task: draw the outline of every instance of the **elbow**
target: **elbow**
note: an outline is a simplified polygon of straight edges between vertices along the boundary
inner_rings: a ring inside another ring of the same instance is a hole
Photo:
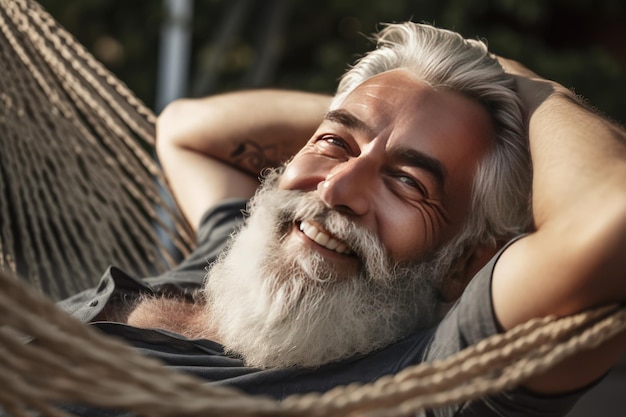
[[[182,134],[181,126],[184,125],[184,118],[186,113],[186,109],[189,105],[189,99],[179,99],[170,103],[162,110],[157,119],[156,124],[156,143],[157,153],[161,147],[161,149],[175,144],[180,138]]]

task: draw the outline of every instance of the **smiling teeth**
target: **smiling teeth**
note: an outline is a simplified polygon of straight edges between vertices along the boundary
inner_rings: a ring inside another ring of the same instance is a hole
[[[327,233],[321,230],[314,224],[308,221],[302,221],[299,228],[306,236],[320,245],[328,249],[336,252],[342,254],[351,254],[352,252],[345,243],[341,242],[336,239],[332,237]]]

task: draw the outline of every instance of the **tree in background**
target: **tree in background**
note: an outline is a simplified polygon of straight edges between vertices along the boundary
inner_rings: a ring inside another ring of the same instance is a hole
[[[576,86],[576,92],[586,97],[607,115],[622,123],[626,122],[623,110],[626,106],[626,4],[620,0],[449,0],[398,0],[388,1],[334,0],[195,0],[192,27],[192,54],[187,95],[199,96],[228,90],[269,86],[332,93],[347,64],[372,47],[368,36],[376,31],[379,23],[410,20],[429,23],[461,32],[464,36],[486,38],[491,49],[498,54],[522,61],[534,70],[567,86]],[[165,17],[162,1],[132,2],[117,0],[39,0],[47,10],[150,106],[154,104],[160,27]]]

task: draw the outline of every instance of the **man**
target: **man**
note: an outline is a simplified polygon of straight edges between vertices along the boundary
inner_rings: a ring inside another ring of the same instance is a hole
[[[354,381],[368,382],[416,363],[446,357],[489,336],[538,316],[571,314],[603,304],[626,301],[626,281],[619,262],[626,254],[626,153],[624,132],[588,111],[563,87],[538,77],[517,63],[501,60],[507,75],[482,44],[433,27],[409,23],[389,26],[381,32],[378,46],[345,75],[334,98],[310,94],[278,91],[243,92],[171,104],[159,118],[157,151],[180,207],[197,234],[199,248],[175,270],[154,279],[137,280],[112,267],[98,287],[61,303],[68,311],[173,366],[211,380],[279,398],[295,393],[324,390]],[[604,374],[626,348],[626,335],[621,335],[593,351],[582,353],[510,392],[455,407],[433,410],[432,415],[564,415],[584,389]],[[530,166],[521,98],[525,110],[532,163],[532,213],[530,207]],[[253,195],[244,227],[240,213]],[[259,192],[259,173],[265,177]]]

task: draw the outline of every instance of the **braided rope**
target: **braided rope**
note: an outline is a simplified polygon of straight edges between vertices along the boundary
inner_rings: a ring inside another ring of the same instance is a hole
[[[129,90],[127,86],[123,83],[109,71],[99,62],[79,43],[65,30],[59,30],[57,22],[38,4],[32,2],[28,4],[32,9],[36,18],[41,20],[42,24],[50,28],[55,28],[56,33],[64,44],[71,48],[73,54],[84,62],[97,76],[97,78],[105,81],[110,86],[133,108],[136,113],[144,117],[150,125],[156,122],[155,114],[149,109]],[[149,143],[153,144],[153,137],[149,135],[143,138]]]
[[[162,190],[167,188],[162,174],[150,154],[154,140],[154,115],[91,56],[37,4],[30,0],[0,0],[0,78],[2,107],[0,115],[0,270],[12,271],[53,298],[59,299],[94,285],[104,269],[112,262],[138,275],[147,276],[167,270],[177,262],[173,253],[188,254],[193,244],[192,232],[178,211],[164,201]],[[159,238],[160,234],[167,235],[167,243]]]
[[[120,138],[132,153],[124,155],[120,153],[126,149],[115,143],[108,145],[115,150],[120,168],[128,167],[132,156],[138,158],[141,166],[160,181],[164,181],[163,175],[152,158],[139,144],[137,140],[125,132],[125,126],[129,126],[136,133],[149,145],[154,145],[153,127],[155,119],[153,113],[137,100],[127,88],[100,64],[64,30],[36,3],[26,0],[20,0],[13,4],[22,6],[20,18],[26,21],[28,26],[22,28],[33,44],[37,46],[49,67],[53,69],[60,79],[65,90],[71,94],[74,103],[86,102],[88,110],[83,113],[89,116],[93,112],[96,120],[102,120],[116,138]],[[138,175],[138,171],[129,171],[142,191],[147,193],[154,203],[162,203],[160,197],[146,184],[146,180]],[[130,105],[134,111],[129,111],[121,106],[120,98]],[[107,87],[111,87],[120,95],[114,97]],[[107,142],[110,135],[101,134],[101,138]],[[41,36],[36,30],[29,30],[30,27],[39,28],[42,32]],[[124,124],[115,121],[113,117],[120,117]],[[98,104],[102,99],[108,107]],[[52,42],[53,49],[47,47]],[[84,83],[76,82],[84,79]],[[141,197],[141,192],[135,194]],[[93,91],[87,91],[90,87]]]
[[[142,144],[153,145],[154,115],[41,8],[30,0],[0,0],[0,103],[0,373],[0,406],[13,416],[26,417],[33,411],[45,416],[64,417],[72,415],[54,404],[79,404],[124,410],[142,415],[165,416],[282,416],[409,416],[421,410],[467,401],[514,387],[577,352],[594,347],[626,328],[626,309],[605,308],[562,319],[549,318],[533,320],[502,335],[494,336],[452,357],[435,363],[418,365],[370,384],[354,384],[334,389],[326,393],[293,396],[279,402],[267,398],[246,396],[234,389],[210,386],[188,375],[179,374],[80,323],[56,309],[52,303],[2,270],[21,272],[29,283],[53,296],[79,289],[101,269],[103,263],[118,259],[123,264],[155,263],[163,256],[167,265],[173,262],[168,253],[148,247],[141,254],[135,247],[141,240],[155,241],[155,232],[148,220],[166,229],[153,207],[163,202],[154,185],[164,179]],[[191,234],[184,224],[175,226],[183,241],[173,238],[175,246],[184,253],[191,244]],[[80,250],[91,230],[102,241],[115,243],[110,247],[89,246],[91,250]],[[45,277],[50,271],[65,278],[62,283]],[[126,222],[117,219],[122,212],[128,216]],[[181,220],[170,210],[168,215]]]
[[[336,388],[324,394],[309,394],[289,397],[282,402],[244,395],[232,388],[209,386],[190,376],[176,373],[150,359],[140,356],[130,348],[101,334],[59,311],[53,304],[8,275],[0,273],[0,365],[0,382],[6,389],[0,396],[0,405],[8,410],[36,410],[46,416],[61,415],[51,404],[78,403],[105,408],[118,409],[151,416],[198,416],[202,415],[233,416],[340,416],[353,415],[378,417],[411,415],[421,410],[462,402],[496,393],[513,387],[577,352],[595,347],[626,328],[626,309],[613,307],[595,310],[562,319],[548,318],[532,320],[502,335],[496,335],[443,361],[410,367],[396,375],[382,378],[371,384],[356,384]],[[24,334],[35,339],[29,344],[23,344]]]

